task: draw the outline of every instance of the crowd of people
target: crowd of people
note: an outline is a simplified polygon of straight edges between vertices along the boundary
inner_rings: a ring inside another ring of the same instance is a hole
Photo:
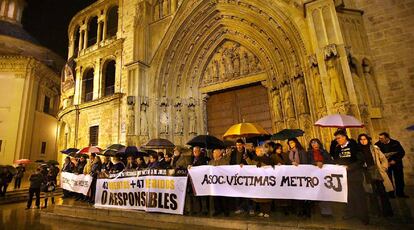
[[[347,170],[348,192],[348,201],[343,219],[358,218],[366,225],[369,221],[368,205],[383,217],[390,217],[394,215],[389,199],[397,197],[402,198],[408,197],[404,192],[403,164],[402,160],[405,154],[404,149],[398,141],[391,139],[388,133],[380,133],[378,142],[374,144],[370,136],[366,134],[359,134],[357,141],[348,137],[346,130],[340,128],[335,132],[330,151],[326,150],[319,139],[311,139],[306,150],[297,138],[288,139],[286,152],[281,144],[269,140],[258,146],[247,147],[242,139],[237,140],[234,146],[223,149],[217,148],[210,152],[197,146],[193,146],[191,156],[184,155],[182,148],[176,146],[172,153],[153,153],[146,157],[137,157],[129,156],[125,159],[119,157],[101,156],[91,154],[89,160],[84,156],[73,162],[70,157],[66,157],[62,171],[80,174],[90,174],[93,179],[91,187],[87,196],[64,191],[64,198],[71,197],[88,202],[93,203],[97,179],[108,175],[125,171],[149,169],[187,169],[194,166],[209,165],[215,166],[224,165],[255,165],[259,167],[267,166],[290,165],[296,166],[306,164],[322,168],[324,164],[335,164],[345,166]],[[319,207],[322,216],[333,216],[330,202],[316,202],[301,200],[284,200],[213,197],[213,207],[210,207],[209,197],[203,196],[195,196],[190,185],[187,189],[186,213],[192,215],[200,214],[207,215],[213,209],[213,216],[222,215],[229,216],[232,210],[236,215],[244,213],[266,218],[270,217],[272,210],[279,209],[286,215],[294,214],[305,218],[311,216],[313,207]]]

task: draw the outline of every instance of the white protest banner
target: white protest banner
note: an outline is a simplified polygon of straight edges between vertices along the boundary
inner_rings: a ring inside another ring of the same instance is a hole
[[[71,173],[66,172],[62,172],[61,175],[61,187],[66,190],[74,192],[81,193],[85,195],[87,195],[90,186],[93,178],[89,175],[87,175],[79,174],[79,175]]]
[[[345,167],[336,165],[325,165],[321,168],[310,165],[288,166],[276,166],[273,168],[269,166],[258,168],[255,166],[246,166],[240,167],[239,165],[223,166],[200,166],[190,168],[189,173],[197,196],[205,196],[205,195],[218,196],[257,198],[313,200],[343,202],[347,202],[347,176]]]
[[[187,176],[183,177],[163,176],[141,176],[137,177],[133,177],[112,179],[98,179],[97,183],[95,201],[95,207],[113,208],[142,210],[150,212],[158,212],[174,214],[183,214],[185,200],[187,181]]]

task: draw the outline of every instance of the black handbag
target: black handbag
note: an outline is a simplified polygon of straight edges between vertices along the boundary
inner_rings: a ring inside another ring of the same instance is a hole
[[[383,179],[376,165],[372,166],[367,168],[367,172],[371,180],[379,181],[383,181]]]
[[[371,180],[376,181],[383,181],[382,175],[381,174],[377,166],[377,157],[373,155],[374,165],[367,168],[367,173]],[[374,152],[375,154],[375,151]]]

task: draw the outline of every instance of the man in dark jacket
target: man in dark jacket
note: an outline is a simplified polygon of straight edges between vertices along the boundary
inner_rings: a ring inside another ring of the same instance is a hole
[[[174,151],[171,162],[171,167],[174,169],[187,169],[188,165],[190,164],[190,161],[189,157],[182,155],[183,149],[180,147],[176,146],[174,149]]]
[[[208,215],[209,207],[208,197],[204,196],[197,196],[192,192],[191,192],[190,196],[192,210],[190,210],[196,214],[194,207],[197,206],[199,207],[199,212],[203,214],[204,215]],[[196,146],[193,149],[192,162],[189,166],[189,168],[193,166],[197,166],[208,165],[208,163],[210,159],[204,155],[201,151],[200,147]]]
[[[0,197],[3,196],[5,196],[7,189],[8,185],[12,180],[13,176],[6,167],[2,167],[4,168],[0,168]]]
[[[344,165],[347,170],[348,194],[348,200],[346,212],[344,219],[349,219],[353,217],[357,217],[365,224],[369,224],[369,217],[364,188],[363,187],[363,166],[364,160],[356,141],[348,138],[346,131],[338,130],[334,134],[338,144],[332,154],[333,160],[335,164]]]
[[[65,158],[65,162],[62,167],[62,172],[74,173],[75,167],[73,163],[72,164],[71,160],[69,156]],[[62,198],[67,198],[73,194],[69,191],[65,189],[63,189],[63,194]]]
[[[40,207],[40,192],[42,184],[43,183],[45,182],[44,179],[43,175],[41,173],[41,169],[39,168],[37,168],[35,174],[33,174],[31,175],[29,181],[30,179],[29,198],[27,204],[27,208],[25,209],[30,209],[32,204],[33,195],[36,195],[36,201],[35,203],[37,208],[39,209]]]
[[[390,134],[384,132],[379,135],[379,141],[375,145],[379,147],[381,151],[385,154],[389,162],[388,175],[390,179],[393,183],[395,187],[397,197],[408,198],[408,197],[404,192],[404,185],[405,187],[404,179],[403,164],[402,160],[405,155],[405,151],[399,141],[390,138]],[[393,191],[389,193],[391,198],[396,197]]]
[[[232,150],[230,157],[230,165],[238,165],[242,164],[247,165],[247,163],[245,159],[244,160],[244,155],[248,154],[247,155],[251,158],[251,154],[246,150],[244,141],[242,139],[238,139],[236,142],[236,148]]]

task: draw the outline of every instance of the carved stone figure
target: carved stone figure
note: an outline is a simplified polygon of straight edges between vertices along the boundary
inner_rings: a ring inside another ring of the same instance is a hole
[[[281,121],[283,119],[283,115],[281,113],[282,108],[280,102],[280,96],[279,91],[280,90],[276,89],[272,91],[272,107],[275,121]]]
[[[240,49],[240,71],[241,75],[248,75],[249,73],[249,64],[248,55],[245,49]]]
[[[311,69],[311,74],[312,72],[314,86],[313,89],[315,97],[316,102],[316,106],[317,108],[321,108],[324,107],[325,103],[323,91],[321,78],[318,66],[312,66]]]
[[[335,58],[331,58],[326,62],[327,66],[327,71],[329,78],[328,78],[330,82],[329,86],[330,90],[330,94],[331,100],[333,103],[342,102],[344,101],[344,96],[342,92],[343,91],[345,86],[341,86],[341,78],[340,74],[342,74],[338,68],[336,64],[336,62]]]
[[[233,50],[234,55],[233,58],[233,66],[234,70],[233,73],[234,71],[234,76],[236,76],[236,77],[240,75],[240,61],[239,48],[237,47],[236,46]]]
[[[189,134],[195,134],[197,133],[196,128],[196,121],[195,106],[190,106],[189,109],[188,113],[189,121]]]
[[[374,107],[379,107],[381,102],[380,101],[380,96],[378,90],[377,85],[375,81],[374,77],[371,73],[371,69],[369,65],[364,65],[363,72],[364,70],[364,74],[366,81],[368,90],[370,98],[371,106]]]
[[[179,135],[183,134],[183,118],[181,109],[181,105],[177,105],[176,108],[175,120],[174,133]]]
[[[309,107],[307,95],[304,81],[303,77],[300,77],[300,78],[296,80],[296,86],[298,98],[298,109],[300,114],[309,114]]]
[[[365,100],[364,99],[363,92],[364,92],[363,88],[363,84],[362,79],[358,75],[356,71],[357,71],[355,67],[351,66],[350,71],[351,69],[351,75],[353,80],[355,91],[357,98],[358,104],[364,104]]]
[[[140,119],[141,136],[142,135],[148,135],[148,126],[147,109],[147,105],[145,104],[141,104]]]
[[[167,111],[167,106],[163,105],[162,105],[160,117],[160,133],[163,134],[168,134],[169,124],[169,119]]]
[[[233,55],[231,49],[225,49],[223,53],[223,58],[225,69],[225,75],[226,79],[228,79],[232,77],[234,72],[233,63]]]
[[[219,80],[219,64],[218,60],[214,59],[212,63],[212,81],[214,82]]]
[[[253,73],[257,72],[257,63],[255,59],[257,58],[251,53],[248,54],[249,69],[249,73]]]
[[[225,59],[223,54],[222,56],[218,56],[219,69],[218,73],[219,71],[219,78],[220,80],[224,80],[226,77],[225,72],[226,74],[226,64]]]
[[[283,90],[284,92],[283,100],[285,113],[288,118],[294,118],[295,116],[291,91],[288,85],[285,85]]]

